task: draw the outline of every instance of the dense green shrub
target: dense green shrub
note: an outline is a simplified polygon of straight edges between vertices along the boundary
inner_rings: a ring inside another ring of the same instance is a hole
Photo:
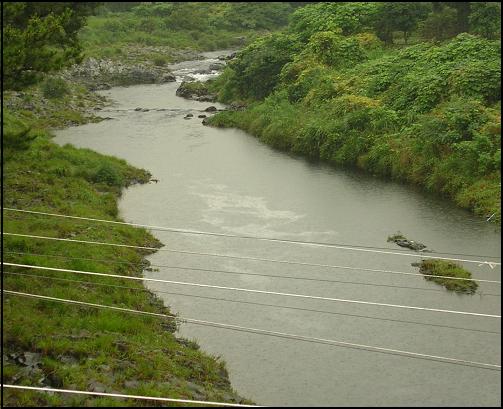
[[[116,168],[112,165],[105,161],[98,169],[94,176],[93,181],[97,183],[104,183],[110,186],[122,187],[124,182],[123,178]]]
[[[445,43],[422,43],[396,50],[378,50],[375,44],[365,49],[360,35],[344,36],[336,31],[320,30],[312,34],[309,41],[285,52],[280,47],[286,36],[277,33],[274,39],[265,39],[251,44],[212,86],[220,90],[219,97],[228,102],[243,99],[258,100],[244,112],[217,114],[210,123],[220,126],[237,126],[254,134],[272,146],[336,164],[356,166],[375,174],[408,181],[451,197],[459,204],[484,215],[495,213],[494,220],[500,220],[501,209],[500,192],[501,137],[499,105],[500,97],[501,46],[499,42],[464,33]],[[287,35],[294,41],[297,33],[291,32]]]
[[[69,93],[69,89],[68,85],[64,79],[56,77],[48,77],[41,85],[41,89],[43,94],[45,98],[61,98],[65,95]]]

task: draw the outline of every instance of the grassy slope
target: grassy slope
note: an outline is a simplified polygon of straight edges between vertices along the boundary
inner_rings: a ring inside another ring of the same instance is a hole
[[[240,397],[232,391],[223,362],[200,351],[195,343],[175,337],[173,321],[104,310],[86,308],[6,295],[3,307],[3,382],[36,386],[41,384],[72,389],[91,390],[98,385],[111,392],[221,401],[241,401]],[[4,206],[118,220],[117,200],[122,188],[132,183],[146,183],[150,176],[147,171],[131,167],[125,161],[70,146],[60,147],[51,142],[49,133],[44,129],[48,119],[4,109]],[[170,313],[161,301],[143,287],[141,282],[5,267],[5,271],[83,281],[89,283],[79,283],[5,274],[4,289],[162,313]],[[147,251],[110,247],[73,244],[4,236],[4,261],[135,276],[141,276]],[[158,247],[160,243],[145,230],[123,226],[113,227],[92,223],[41,217],[4,211],[4,231],[30,234]],[[8,406],[80,406],[153,405],[149,402],[83,397],[70,395],[4,390],[4,403]],[[32,372],[5,357],[22,352],[41,353],[42,359],[38,369]],[[118,259],[131,264],[113,264],[108,262],[21,255],[15,255],[8,252],[22,252],[104,260]],[[91,283],[111,284],[132,287],[128,289],[98,286]],[[62,108],[61,101],[53,103],[52,108]],[[84,117],[74,111],[74,116],[85,122]],[[31,129],[26,126],[26,121],[30,121]]]

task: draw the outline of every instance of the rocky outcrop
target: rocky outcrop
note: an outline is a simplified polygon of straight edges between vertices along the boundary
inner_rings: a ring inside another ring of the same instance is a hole
[[[114,86],[120,85],[146,84],[163,83],[176,81],[176,77],[170,72],[168,68],[150,65],[143,63],[132,64],[104,59],[89,58],[82,63],[74,66],[68,69],[62,73],[63,78],[83,83],[91,90],[97,90],[108,89]]]
[[[216,94],[209,93],[208,87],[207,83],[203,82],[191,81],[183,81],[177,90],[176,95],[187,99],[191,99],[203,102],[214,102],[217,98]]]
[[[408,248],[417,251],[427,251],[425,245],[419,242],[418,242],[411,240],[406,239],[400,232],[388,237],[388,242],[393,242],[398,245],[398,246]]]

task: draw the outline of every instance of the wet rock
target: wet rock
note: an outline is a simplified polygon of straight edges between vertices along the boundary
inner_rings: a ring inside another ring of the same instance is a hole
[[[216,112],[217,110],[218,109],[214,106],[210,106],[206,108],[205,111],[206,112]]]
[[[136,110],[134,111],[140,111],[143,109],[139,107],[138,107],[134,109]]]
[[[209,65],[209,69],[213,71],[219,71],[224,69],[225,68],[225,64],[221,63],[213,63]]]
[[[99,90],[108,90],[112,88],[112,86],[110,84],[106,83],[99,83],[95,85],[92,90],[94,91]]]
[[[202,102],[212,102],[216,101],[216,95],[204,95],[194,98],[196,100]]]
[[[191,114],[187,114],[184,118],[185,119],[189,119],[193,117],[195,115]]]
[[[409,248],[413,250],[418,251],[425,249],[426,247],[424,244],[410,240],[396,240],[395,243],[400,246],[403,247]]]
[[[206,126],[209,125],[209,118],[204,118],[202,122],[202,124]]]
[[[167,73],[167,74],[162,75],[160,79],[160,83],[174,82],[176,81],[176,77],[175,75],[171,73]]]
[[[210,69],[199,69],[194,71],[194,74],[200,74],[207,75],[212,73],[212,70]]]
[[[148,112],[151,110],[149,109],[146,108],[142,109],[142,112]]]
[[[202,115],[198,115],[198,118],[206,118],[207,116],[203,114]]]
[[[429,251],[427,250],[423,250],[427,247],[423,244],[412,240],[409,240],[399,232],[397,232],[397,233],[393,235],[388,237],[388,242],[393,242],[398,245],[398,246],[408,248],[417,251]]]

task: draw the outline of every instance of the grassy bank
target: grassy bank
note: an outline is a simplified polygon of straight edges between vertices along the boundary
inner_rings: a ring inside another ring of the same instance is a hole
[[[3,383],[25,385],[228,402],[243,401],[231,388],[224,362],[201,351],[196,343],[175,336],[176,326],[172,320],[76,306],[4,294],[3,315]],[[147,183],[151,175],[145,170],[133,168],[124,161],[88,150],[54,144],[46,127],[67,124],[56,115],[69,102],[63,98],[53,100],[44,116],[22,110],[13,102],[34,96],[28,91],[10,98],[12,109],[4,108],[4,206],[113,220],[119,220],[117,202],[123,188],[135,183]],[[4,289],[9,290],[166,314],[171,313],[156,296],[145,289],[140,281],[87,276],[4,266]],[[149,251],[4,236],[3,259],[8,262],[46,266],[140,277],[148,263],[144,257]],[[124,226],[112,227],[95,223],[49,218],[5,211],[3,230],[7,232],[155,247],[162,245],[145,230]],[[8,406],[153,406],[153,402],[10,390],[5,389],[3,403]],[[70,111],[80,124],[91,119],[80,111]],[[70,91],[66,97],[72,99],[75,95]],[[75,100],[84,103],[82,95]]]
[[[492,221],[501,223],[501,132],[500,99],[501,47],[499,41],[463,34],[443,43],[423,42],[409,47],[385,48],[372,33],[344,36],[332,31],[321,31],[303,42],[295,32],[280,33],[261,39],[243,50],[228,66],[220,78],[211,85],[210,92],[218,92],[220,102],[243,102],[249,106],[245,111],[217,113],[209,122],[213,126],[242,128],[273,147],[341,166],[360,168],[372,174],[417,185],[429,191],[436,192],[479,215],[487,217],[494,214]]]

